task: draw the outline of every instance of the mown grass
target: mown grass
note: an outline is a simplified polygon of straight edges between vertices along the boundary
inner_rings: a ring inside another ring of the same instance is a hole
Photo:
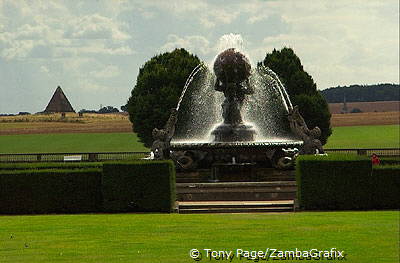
[[[136,134],[132,133],[69,133],[67,134],[40,134],[18,135],[4,135],[0,136],[0,153],[46,153],[69,152],[108,152],[131,151],[149,151],[143,144],[139,142]]]
[[[394,148],[399,147],[400,143],[400,132],[399,125],[379,125],[377,126],[359,126],[337,127],[333,127],[333,132],[324,148],[390,148]]]
[[[165,263],[194,262],[189,256],[189,250],[195,248],[204,254],[204,249],[227,250],[245,249],[250,250],[265,250],[271,248],[282,250],[296,249],[305,250],[315,249],[326,250],[333,248],[345,251],[347,262],[398,262],[399,230],[399,211],[371,211],[369,212],[310,212],[279,214],[222,214],[200,215],[158,214],[116,214],[70,215],[12,216],[0,216],[0,262],[133,262],[150,263],[161,262]],[[234,258],[232,262],[252,262]],[[204,262],[210,261],[203,257]]]
[[[66,134],[40,134],[18,135],[4,135],[0,136],[0,153],[25,153],[66,152],[97,152],[138,151],[148,151],[149,149],[145,147],[139,142],[136,134],[132,133],[70,133]],[[333,128],[333,133],[324,147],[327,149],[332,148],[392,148],[399,147],[399,125],[383,125],[381,126],[361,126],[339,127]]]

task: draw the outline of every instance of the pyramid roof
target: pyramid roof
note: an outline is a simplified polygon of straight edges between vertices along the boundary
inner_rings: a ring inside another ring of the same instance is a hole
[[[44,112],[48,113],[57,112],[75,112],[73,108],[68,99],[62,90],[60,86],[58,86],[51,99],[46,108]]]

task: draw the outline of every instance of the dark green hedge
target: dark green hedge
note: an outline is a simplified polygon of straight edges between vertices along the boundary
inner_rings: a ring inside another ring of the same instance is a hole
[[[175,188],[175,169],[172,161],[143,161],[105,163],[103,164],[102,190],[104,201],[104,209],[109,212],[151,212],[172,212],[175,206],[176,197]]]
[[[301,156],[297,159],[296,168],[296,178],[298,186],[298,201],[301,208],[308,210],[337,210],[360,209],[372,209],[395,208],[399,207],[398,198],[394,195],[399,192],[399,175],[398,170],[392,169],[374,169],[373,173],[371,161],[368,157],[364,157],[353,155],[330,155],[328,156]]]
[[[374,208],[392,209],[400,209],[400,165],[385,165],[383,166],[379,166],[373,167],[372,178],[372,194],[373,192],[372,200],[372,204]]]
[[[400,165],[400,157],[382,157],[380,158],[381,164],[382,165]]]
[[[76,169],[97,168],[101,168],[103,163],[99,162],[76,162],[68,163],[56,162],[42,163],[38,162],[40,163],[0,163],[0,171],[3,170],[23,170],[44,169]]]
[[[84,169],[62,170],[58,169],[28,170],[0,171],[0,213],[5,214],[25,214],[48,213],[67,213],[90,212],[95,212],[101,210],[101,169],[90,168],[92,169]]]

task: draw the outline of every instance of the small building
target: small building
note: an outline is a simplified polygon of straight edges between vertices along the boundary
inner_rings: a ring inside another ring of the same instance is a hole
[[[45,110],[44,109],[44,113],[49,113],[68,112],[75,112],[73,108],[68,99],[62,90],[60,86],[58,86],[52,97]]]

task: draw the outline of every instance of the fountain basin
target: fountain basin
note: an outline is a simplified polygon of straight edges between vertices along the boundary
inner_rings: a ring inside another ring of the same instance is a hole
[[[303,146],[303,141],[299,140],[281,139],[283,140],[269,141],[249,141],[227,142],[171,142],[171,149],[175,151],[180,150],[191,150],[224,149],[233,149],[238,151],[242,148],[250,149],[253,148],[258,148],[262,149],[269,148],[267,149],[276,148],[297,148]]]

